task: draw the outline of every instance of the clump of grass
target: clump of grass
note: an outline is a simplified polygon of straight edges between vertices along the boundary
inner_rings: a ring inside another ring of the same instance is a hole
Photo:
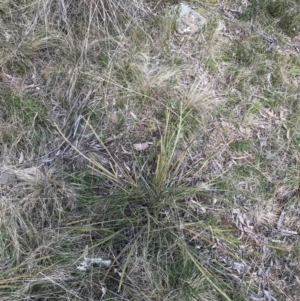
[[[92,206],[94,213],[92,219],[94,224],[102,224],[104,228],[101,232],[108,234],[107,238],[102,238],[101,248],[108,250],[115,259],[114,264],[118,267],[120,276],[115,290],[131,298],[136,298],[134,288],[138,283],[140,295],[146,288],[141,280],[149,287],[150,284],[153,292],[158,298],[179,298],[188,299],[203,293],[209,289],[212,295],[214,290],[228,300],[231,300],[226,292],[225,284],[218,274],[203,265],[201,257],[189,242],[189,236],[188,219],[192,219],[194,223],[203,224],[198,216],[186,209],[185,200],[200,192],[199,188],[186,186],[186,176],[192,177],[201,170],[201,166],[195,166],[194,170],[185,171],[182,175],[182,169],[188,149],[184,147],[181,151],[181,146],[184,141],[183,130],[188,115],[181,109],[178,116],[167,110],[164,132],[162,132],[156,159],[149,172],[145,174],[147,161],[138,168],[136,173],[132,175],[115,161],[114,156],[106,149],[108,154],[115,166],[108,169],[91,157],[86,157],[95,173],[99,175],[99,180],[92,186],[101,194],[91,199],[89,184],[86,188],[88,192],[81,191],[83,201],[88,207]],[[107,192],[102,187],[106,179],[112,181],[112,193]],[[109,285],[112,276],[111,271],[106,273],[104,279]],[[99,143],[104,144],[98,136]],[[78,183],[75,177],[72,182]],[[113,229],[112,234],[109,229]],[[79,150],[73,146],[81,154]]]
[[[240,17],[243,20],[249,20],[257,18],[259,19],[263,16],[265,17],[263,22],[269,21],[270,19],[277,20],[276,22],[279,29],[289,36],[293,36],[298,33],[300,29],[298,25],[299,17],[299,6],[297,1],[291,0],[287,1],[279,0],[271,0],[265,1],[262,3],[256,0],[251,2],[241,14]]]
[[[277,18],[279,18],[278,26],[287,34],[291,36],[297,34],[300,29],[299,25],[298,27],[298,23],[300,16],[300,12],[298,4],[294,1],[284,1],[279,0],[275,1],[267,1],[265,4],[265,8],[268,14],[269,13],[272,17]]]

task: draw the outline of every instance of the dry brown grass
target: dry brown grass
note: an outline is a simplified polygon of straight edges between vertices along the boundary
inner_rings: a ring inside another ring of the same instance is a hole
[[[300,66],[298,46],[290,39],[295,35],[291,29],[297,18],[297,2],[294,12],[283,10],[282,1],[266,1],[258,11],[255,1],[195,1],[194,5],[209,21],[202,32],[193,36],[180,36],[174,32],[174,21],[170,15],[171,1],[45,1],[13,0],[0,3],[0,165],[0,300],[267,300],[298,301],[300,245],[298,239],[300,229],[299,191],[300,109],[298,100]],[[78,270],[87,245],[89,258],[111,259],[111,267],[94,264],[85,271]],[[264,32],[278,41],[278,47],[271,48]],[[282,16],[274,16],[273,4],[282,10]],[[292,19],[283,26],[283,18]]]

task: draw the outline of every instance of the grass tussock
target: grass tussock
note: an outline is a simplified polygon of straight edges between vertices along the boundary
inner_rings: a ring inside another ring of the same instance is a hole
[[[298,38],[299,5],[295,0],[245,1],[193,1],[194,8],[208,19],[208,23],[199,34],[182,36],[176,33],[171,1],[21,1],[12,0],[0,2],[0,284],[0,300],[8,300],[229,300],[260,300],[295,301],[299,295],[299,179],[300,126],[299,87],[300,64]]]

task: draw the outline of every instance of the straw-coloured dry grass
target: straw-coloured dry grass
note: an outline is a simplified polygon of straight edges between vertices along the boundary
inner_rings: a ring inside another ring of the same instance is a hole
[[[0,296],[0,300],[202,300],[297,301],[299,296],[300,222],[299,192],[300,112],[299,99],[300,49],[298,43],[300,7],[296,0],[240,1],[186,1],[209,21],[202,31],[192,36],[176,34],[171,8],[177,1],[28,0],[0,2]]]

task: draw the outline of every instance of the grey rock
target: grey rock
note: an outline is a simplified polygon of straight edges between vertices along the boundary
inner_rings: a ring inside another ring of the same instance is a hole
[[[180,34],[193,34],[199,31],[207,22],[207,20],[196,11],[186,4],[184,3],[180,3],[177,7],[178,14],[176,21],[176,31]]]

